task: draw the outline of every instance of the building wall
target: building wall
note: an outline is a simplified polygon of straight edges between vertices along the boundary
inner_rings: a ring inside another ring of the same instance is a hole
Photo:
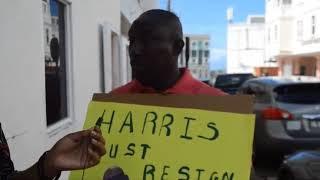
[[[308,67],[306,75],[314,75],[316,70],[309,68],[310,64],[315,67],[320,68],[316,63],[309,59],[317,59],[318,57],[320,45],[320,1],[316,0],[302,1],[304,0],[292,0],[292,3],[284,5],[282,1],[278,5],[276,0],[266,0],[266,29],[270,29],[271,38],[271,42],[266,43],[266,58],[279,61],[280,69],[280,74],[289,75],[299,74],[298,71],[299,67],[303,66]],[[275,39],[272,35],[277,33],[273,28],[277,22],[278,26],[279,39]]]
[[[264,23],[250,23],[250,18],[254,17],[256,16],[249,16],[247,22],[245,23],[228,24],[227,41],[227,73],[255,73],[255,67],[264,67],[270,65],[265,63],[265,53],[264,49],[265,45],[265,36],[264,38],[265,28]]]
[[[1,26],[0,31],[0,80],[1,98],[0,105],[1,122],[8,140],[12,157],[17,170],[23,170],[36,162],[42,153],[47,150],[59,139],[68,133],[82,129],[85,118],[87,106],[94,93],[108,91],[129,81],[131,77],[127,54],[124,55],[128,42],[121,32],[121,21],[122,7],[119,0],[102,1],[98,0],[83,1],[71,0],[61,0],[67,7],[66,22],[66,40],[67,66],[68,106],[70,106],[69,117],[51,126],[47,127],[46,123],[45,64],[44,60],[46,48],[45,22],[43,12],[43,1],[27,1],[11,0],[0,2],[0,22]],[[133,20],[137,15],[127,14],[126,18]],[[118,62],[111,56],[112,52],[118,56]],[[141,4],[139,13],[146,9]],[[62,179],[66,179],[67,173],[64,173]],[[103,69],[100,61],[104,62]]]

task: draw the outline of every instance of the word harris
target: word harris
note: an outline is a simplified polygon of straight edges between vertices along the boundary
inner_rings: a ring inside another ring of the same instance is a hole
[[[173,114],[169,113],[159,116],[157,112],[152,111],[145,113],[142,129],[139,133],[145,135],[172,136],[172,131],[171,127],[174,123],[175,119]],[[219,173],[215,171],[208,173],[205,169],[199,168],[191,169],[187,166],[184,166],[177,170],[177,180],[189,180],[193,179],[198,180],[206,179],[211,180],[234,180],[234,173],[232,172],[228,173],[228,172]],[[115,117],[117,113],[114,109],[109,117],[109,121],[104,120],[102,123],[107,129],[108,134],[113,134],[118,133],[120,134],[124,132],[137,133],[134,129],[133,112],[129,110],[126,114],[123,119]],[[214,122],[208,122],[206,126],[208,130],[202,132],[207,132],[207,134],[201,134],[194,136],[190,135],[190,127],[196,124],[197,119],[192,117],[184,117],[184,131],[177,137],[183,140],[192,140],[197,138],[209,141],[213,141],[219,138],[219,130]],[[154,180],[159,179],[163,180],[168,179],[168,171],[171,166],[165,165],[161,168],[158,167],[158,170],[153,164],[148,164],[144,166],[143,175],[143,180]],[[125,149],[123,155],[126,156],[135,156],[136,152],[135,151],[140,149],[142,153],[138,155],[144,160],[148,153],[151,148],[148,144],[142,144],[137,147],[135,143],[129,143]],[[119,144],[111,144],[111,146],[108,154],[110,158],[117,158],[118,153],[119,149]],[[115,127],[114,121],[122,121],[116,123],[122,125],[119,127]],[[160,173],[159,177],[155,176]]]

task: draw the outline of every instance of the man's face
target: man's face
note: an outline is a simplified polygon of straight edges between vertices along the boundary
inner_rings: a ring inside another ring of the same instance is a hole
[[[170,72],[177,68],[177,64],[175,56],[177,56],[175,52],[174,42],[175,38],[172,34],[173,34],[169,27],[164,27],[160,26],[155,23],[145,23],[142,19],[138,19],[133,25],[130,30],[129,33],[130,44],[129,48],[131,63],[133,74],[138,81],[145,85],[149,86],[155,83],[160,81],[162,82],[167,80],[166,72]]]

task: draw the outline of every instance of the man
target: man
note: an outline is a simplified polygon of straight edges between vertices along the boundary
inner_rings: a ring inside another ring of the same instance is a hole
[[[123,86],[112,91],[111,94],[138,93],[151,93],[174,94],[179,94],[194,95],[199,94],[220,96],[221,95],[226,95],[221,91],[211,87],[193,78],[188,69],[178,69],[178,57],[184,46],[182,27],[179,18],[174,14],[168,11],[155,9],[145,12],[137,19],[133,23],[129,31],[129,38],[130,42],[129,49],[131,64],[134,80]]]
[[[14,167],[10,157],[9,149],[0,124],[0,180],[49,180],[58,179],[61,171],[68,170],[74,170],[92,167],[98,164],[102,156],[106,153],[105,146],[105,141],[101,134],[101,132],[99,128],[81,131],[74,133],[68,135],[59,140],[51,149],[51,150],[45,153],[40,157],[39,161],[32,166],[26,170],[18,172],[19,171],[14,171]]]

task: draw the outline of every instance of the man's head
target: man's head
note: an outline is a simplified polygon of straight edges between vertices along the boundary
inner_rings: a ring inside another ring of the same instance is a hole
[[[177,59],[182,50],[184,45],[183,38],[182,27],[179,18],[174,14],[168,11],[156,9],[145,12],[134,21],[129,31],[129,36],[130,44],[129,49],[132,69],[134,77],[145,86],[150,86],[161,91],[173,82],[170,81],[176,81],[179,75],[178,64]]]

